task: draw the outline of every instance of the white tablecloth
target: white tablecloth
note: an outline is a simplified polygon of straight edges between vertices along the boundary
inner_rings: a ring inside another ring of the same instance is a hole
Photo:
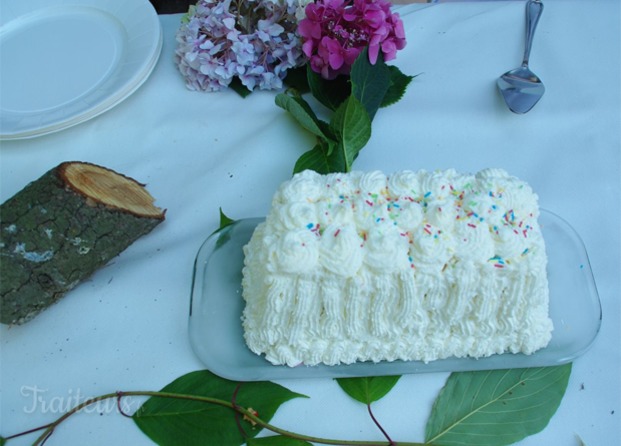
[[[233,219],[266,215],[274,189],[290,176],[294,162],[314,142],[274,104],[273,92],[258,92],[243,100],[231,91],[214,94],[187,91],[173,62],[174,38],[181,15],[161,16],[165,46],[152,77],[134,94],[109,112],[76,127],[30,140],[1,142],[1,202],[62,161],[77,160],[100,164],[144,182],[161,207],[168,209],[166,221],[42,314],[23,326],[1,327],[1,434],[5,436],[52,421],[70,402],[117,390],[158,389],[185,373],[204,368],[190,348],[187,332],[190,289],[194,257],[204,239],[218,226],[219,206]],[[521,61],[524,29],[523,2],[446,3],[426,7],[405,16],[408,44],[395,61],[404,73],[419,74],[401,102],[376,114],[372,138],[355,163],[357,170],[454,169],[470,172],[494,165],[528,181],[540,196],[540,205],[568,220],[585,241],[602,302],[603,320],[599,336],[590,351],[575,361],[567,392],[556,415],[544,431],[523,441],[521,445],[578,445],[577,435],[589,446],[621,444],[620,322],[620,244],[620,10],[618,1],[549,0],[539,25],[530,63],[548,87],[542,101],[527,115],[510,114],[495,88],[495,78]],[[282,385],[311,397],[284,404],[272,421],[279,427],[328,438],[384,440],[363,407],[346,396],[330,378],[280,381]],[[395,441],[422,441],[425,423],[433,402],[448,373],[403,376],[393,391],[375,405],[375,414]],[[134,425],[111,408],[97,408],[70,420],[53,435],[48,445],[152,444]],[[30,444],[31,438],[9,443]]]

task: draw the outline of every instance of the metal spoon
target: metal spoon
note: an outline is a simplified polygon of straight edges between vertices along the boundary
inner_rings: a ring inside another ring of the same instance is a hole
[[[526,7],[526,41],[523,61],[521,66],[502,75],[497,82],[498,87],[507,105],[512,112],[520,114],[528,112],[539,100],[545,92],[545,88],[541,80],[530,70],[528,65],[532,42],[536,27],[543,10],[543,3],[539,0],[528,0]]]

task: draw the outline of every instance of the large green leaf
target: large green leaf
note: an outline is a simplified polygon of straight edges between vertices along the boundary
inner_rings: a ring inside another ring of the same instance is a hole
[[[240,431],[240,426],[251,439],[261,430],[229,408],[193,400],[159,397],[151,397],[133,414],[133,420],[142,431],[157,444],[161,446],[239,446],[247,440]],[[262,420],[269,421],[281,404],[293,398],[302,396],[272,382],[260,382],[238,383],[221,378],[207,371],[198,371],[184,375],[163,388],[160,392],[214,398],[227,402],[235,401],[237,405],[255,411]]]
[[[374,66],[369,61],[368,54],[368,50],[365,46],[365,48],[356,59],[352,67],[350,75],[352,87],[351,86],[352,95],[356,97],[365,108],[371,121],[372,120],[383,101],[391,82],[391,73],[388,67],[385,63],[381,54],[381,52]]]
[[[339,385],[349,396],[364,404],[370,404],[384,397],[396,384],[401,376],[382,376],[380,377],[343,378],[336,379]]]
[[[273,436],[249,439],[246,446],[312,446],[312,444],[302,440],[287,437],[278,435],[279,436]]]
[[[315,99],[327,108],[332,111],[336,110],[351,93],[351,85],[349,80],[349,76],[342,75],[330,80],[323,79],[320,75],[312,70],[308,63],[307,74],[308,84],[311,92]]]
[[[306,152],[299,158],[295,164],[293,174],[298,173],[304,170],[312,170],[321,174],[326,174],[331,172],[331,162],[327,150],[322,143],[318,143],[314,148]]]
[[[425,441],[436,446],[475,446],[499,446],[511,444],[540,431],[546,426],[558,407],[565,392],[571,371],[571,364],[561,366],[537,368],[465,372],[451,374],[435,402],[426,427]]]
[[[349,172],[353,163],[359,152],[366,144],[370,138],[371,134],[371,121],[368,114],[360,101],[353,96],[349,96],[346,101],[342,103],[336,111],[330,123],[331,127],[339,137],[341,154],[344,161],[344,168],[340,171]]]
[[[318,137],[322,138],[326,138],[329,136],[324,134],[320,121],[306,101],[300,95],[291,95],[283,93],[279,93],[275,99],[276,105],[289,112],[296,121],[304,128]]]
[[[380,107],[387,107],[399,101],[403,96],[408,86],[415,76],[405,75],[395,66],[389,66],[390,74],[390,84],[381,104]]]
[[[306,64],[299,67],[293,68],[287,70],[286,76],[283,82],[287,87],[297,90],[300,94],[304,94],[310,92],[310,88],[308,83],[307,72],[307,66]]]

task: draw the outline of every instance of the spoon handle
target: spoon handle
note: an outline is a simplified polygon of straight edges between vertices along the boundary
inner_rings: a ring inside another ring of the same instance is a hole
[[[526,67],[528,65],[532,43],[535,31],[544,6],[541,0],[528,0],[526,7],[526,42],[524,56],[522,66]]]

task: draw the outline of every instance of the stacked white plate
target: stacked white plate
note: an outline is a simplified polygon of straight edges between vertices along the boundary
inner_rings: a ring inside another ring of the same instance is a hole
[[[33,137],[55,132],[86,121],[114,107],[138,89],[150,75],[156,64],[162,47],[162,33],[159,19],[152,5],[146,0],[3,0],[0,9],[0,139],[8,140]]]

